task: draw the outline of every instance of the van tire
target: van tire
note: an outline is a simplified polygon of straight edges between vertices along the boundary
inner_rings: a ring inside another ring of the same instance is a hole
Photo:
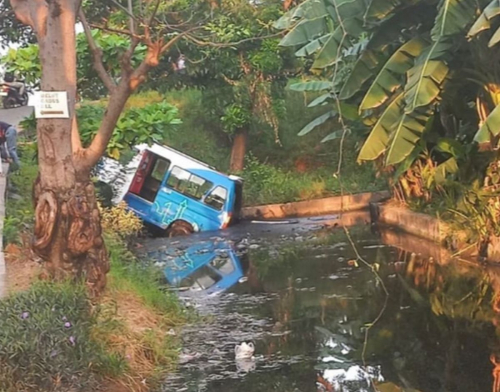
[[[185,221],[180,220],[173,223],[172,223],[170,227],[167,229],[167,235],[170,239],[170,237],[185,236],[192,234],[194,231],[194,229],[192,225]]]

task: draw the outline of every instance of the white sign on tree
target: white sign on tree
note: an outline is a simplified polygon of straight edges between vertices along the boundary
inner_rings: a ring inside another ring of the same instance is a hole
[[[60,92],[54,92],[40,91],[35,93],[36,104],[35,105],[35,114],[36,118],[69,118],[68,100],[66,91]]]

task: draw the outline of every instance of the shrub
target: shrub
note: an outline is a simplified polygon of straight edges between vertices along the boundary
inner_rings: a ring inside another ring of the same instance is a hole
[[[100,207],[101,217],[101,223],[104,230],[117,235],[121,238],[126,240],[139,234],[143,227],[142,222],[134,213],[128,210],[125,202],[122,202],[115,206],[107,208]]]
[[[181,123],[178,117],[178,109],[164,100],[155,103],[153,98],[147,98],[152,100],[153,102],[141,107],[133,107],[124,111],[117,124],[107,147],[107,155],[113,158],[119,159],[122,151],[132,147],[137,144],[146,143],[160,142],[165,138],[167,133]],[[102,102],[96,102],[82,104],[76,111],[81,139],[84,146],[88,146],[98,130],[106,108]],[[20,123],[21,127],[29,132],[33,132],[36,128],[36,120],[32,114]]]
[[[28,391],[65,391],[71,388],[81,388],[90,387],[97,382],[96,376],[112,363],[114,367],[123,368],[123,359],[108,357],[101,346],[91,338],[94,329],[98,327],[98,309],[92,307],[84,286],[68,282],[59,284],[37,283],[29,290],[10,297],[0,302],[0,391],[5,392]]]

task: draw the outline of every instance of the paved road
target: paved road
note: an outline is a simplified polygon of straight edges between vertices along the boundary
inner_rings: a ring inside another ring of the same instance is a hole
[[[0,121],[3,121],[13,125],[17,126],[21,120],[30,115],[33,111],[33,107],[21,107],[19,108],[12,109],[6,110],[4,109],[0,109]]]

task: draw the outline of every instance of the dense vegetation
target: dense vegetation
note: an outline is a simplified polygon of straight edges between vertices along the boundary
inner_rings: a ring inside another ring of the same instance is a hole
[[[294,48],[298,57],[310,59],[320,81],[302,83],[294,87],[325,93],[315,103],[326,104],[324,112],[303,130],[304,135],[333,117],[341,121],[344,135],[360,135],[364,141],[358,155],[359,162],[374,161],[381,170],[392,174],[395,197],[417,208],[442,214],[474,231],[475,238],[486,243],[490,234],[500,234],[497,193],[498,183],[497,155],[498,141],[498,94],[500,82],[498,78],[498,5],[498,1],[450,0],[416,1],[340,1],[327,1],[305,1],[285,15],[276,25],[287,33],[279,45]]]

